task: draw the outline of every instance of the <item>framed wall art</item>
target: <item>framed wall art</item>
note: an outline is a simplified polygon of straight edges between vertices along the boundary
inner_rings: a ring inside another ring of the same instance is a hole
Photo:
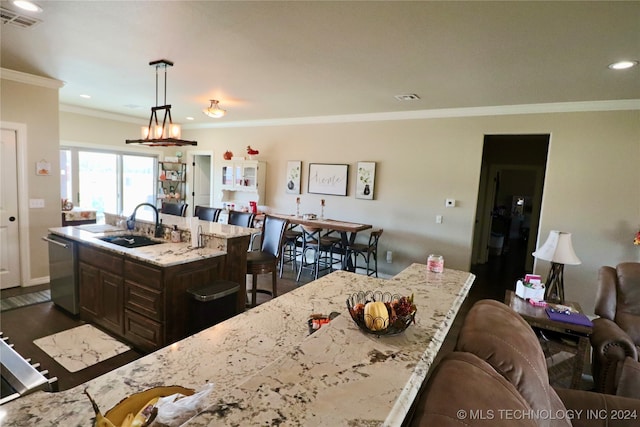
[[[347,196],[348,171],[348,164],[329,164],[311,163],[309,166],[308,191],[309,193],[333,195]]]
[[[37,162],[36,163],[36,175],[45,176],[46,176],[50,175],[51,169],[51,163],[43,159]]]
[[[358,162],[357,165],[356,194],[356,198],[373,200],[375,178],[375,170],[376,162]]]
[[[286,169],[286,193],[291,194],[300,194],[301,190],[300,186],[301,178],[301,161],[288,161]]]

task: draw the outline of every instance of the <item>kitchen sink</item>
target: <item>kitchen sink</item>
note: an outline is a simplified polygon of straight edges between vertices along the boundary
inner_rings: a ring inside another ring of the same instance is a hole
[[[147,246],[165,243],[166,242],[151,239],[151,238],[145,236],[128,234],[126,235],[117,235],[101,237],[99,239],[103,241],[127,248],[134,248]]]

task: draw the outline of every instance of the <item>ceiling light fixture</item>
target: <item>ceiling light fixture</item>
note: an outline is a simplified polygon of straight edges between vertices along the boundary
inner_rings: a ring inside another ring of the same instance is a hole
[[[173,124],[171,116],[171,105],[166,105],[167,67],[173,66],[173,62],[163,59],[149,62],[150,66],[155,66],[156,70],[156,106],[151,108],[151,114],[148,126],[143,126],[141,132],[143,138],[135,140],[126,140],[126,144],[138,144],[150,146],[172,146],[197,145],[197,141],[188,141],[180,139],[181,135],[181,127],[177,124]],[[158,107],[158,69],[164,69],[164,105]],[[164,111],[164,117],[161,125],[158,120],[157,111]]]
[[[218,118],[222,117],[226,114],[226,110],[220,108],[219,105],[219,101],[217,100],[210,100],[211,104],[209,107],[203,110],[203,113],[208,116],[212,118]]]
[[[615,70],[623,70],[631,68],[637,65],[638,65],[638,61],[624,60],[625,61],[621,61],[613,63],[608,66],[608,68]]]
[[[23,10],[31,12],[42,12],[43,10],[41,7],[34,3],[29,1],[23,0],[14,0],[12,3],[17,7]]]

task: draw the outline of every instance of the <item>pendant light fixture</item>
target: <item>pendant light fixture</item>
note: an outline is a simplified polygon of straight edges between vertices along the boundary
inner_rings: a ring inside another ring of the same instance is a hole
[[[222,117],[226,114],[226,110],[220,108],[219,105],[219,101],[217,100],[210,100],[211,104],[209,107],[203,110],[203,113],[208,116],[212,118],[218,118]]]
[[[181,140],[181,128],[179,124],[173,124],[171,116],[171,105],[166,103],[167,71],[167,67],[173,66],[173,62],[163,59],[149,62],[149,65],[156,67],[156,106],[151,108],[151,114],[148,125],[141,128],[141,139],[131,140],[126,140],[126,144],[137,144],[151,146],[172,146],[197,145],[196,141]],[[164,70],[164,105],[158,106],[158,76],[160,68]],[[157,111],[164,111],[163,122],[159,123]]]

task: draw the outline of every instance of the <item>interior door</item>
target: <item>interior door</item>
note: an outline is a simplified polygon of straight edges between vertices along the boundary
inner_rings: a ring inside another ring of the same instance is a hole
[[[192,200],[191,204],[193,212],[195,212],[195,206],[213,206],[213,180],[212,159],[212,155],[208,153],[203,154],[193,153],[192,156],[191,166],[192,166],[190,173],[192,178]]]
[[[20,252],[18,206],[17,159],[16,132],[12,130],[2,129],[0,140],[0,163],[2,167],[0,174],[0,289],[20,286]]]

